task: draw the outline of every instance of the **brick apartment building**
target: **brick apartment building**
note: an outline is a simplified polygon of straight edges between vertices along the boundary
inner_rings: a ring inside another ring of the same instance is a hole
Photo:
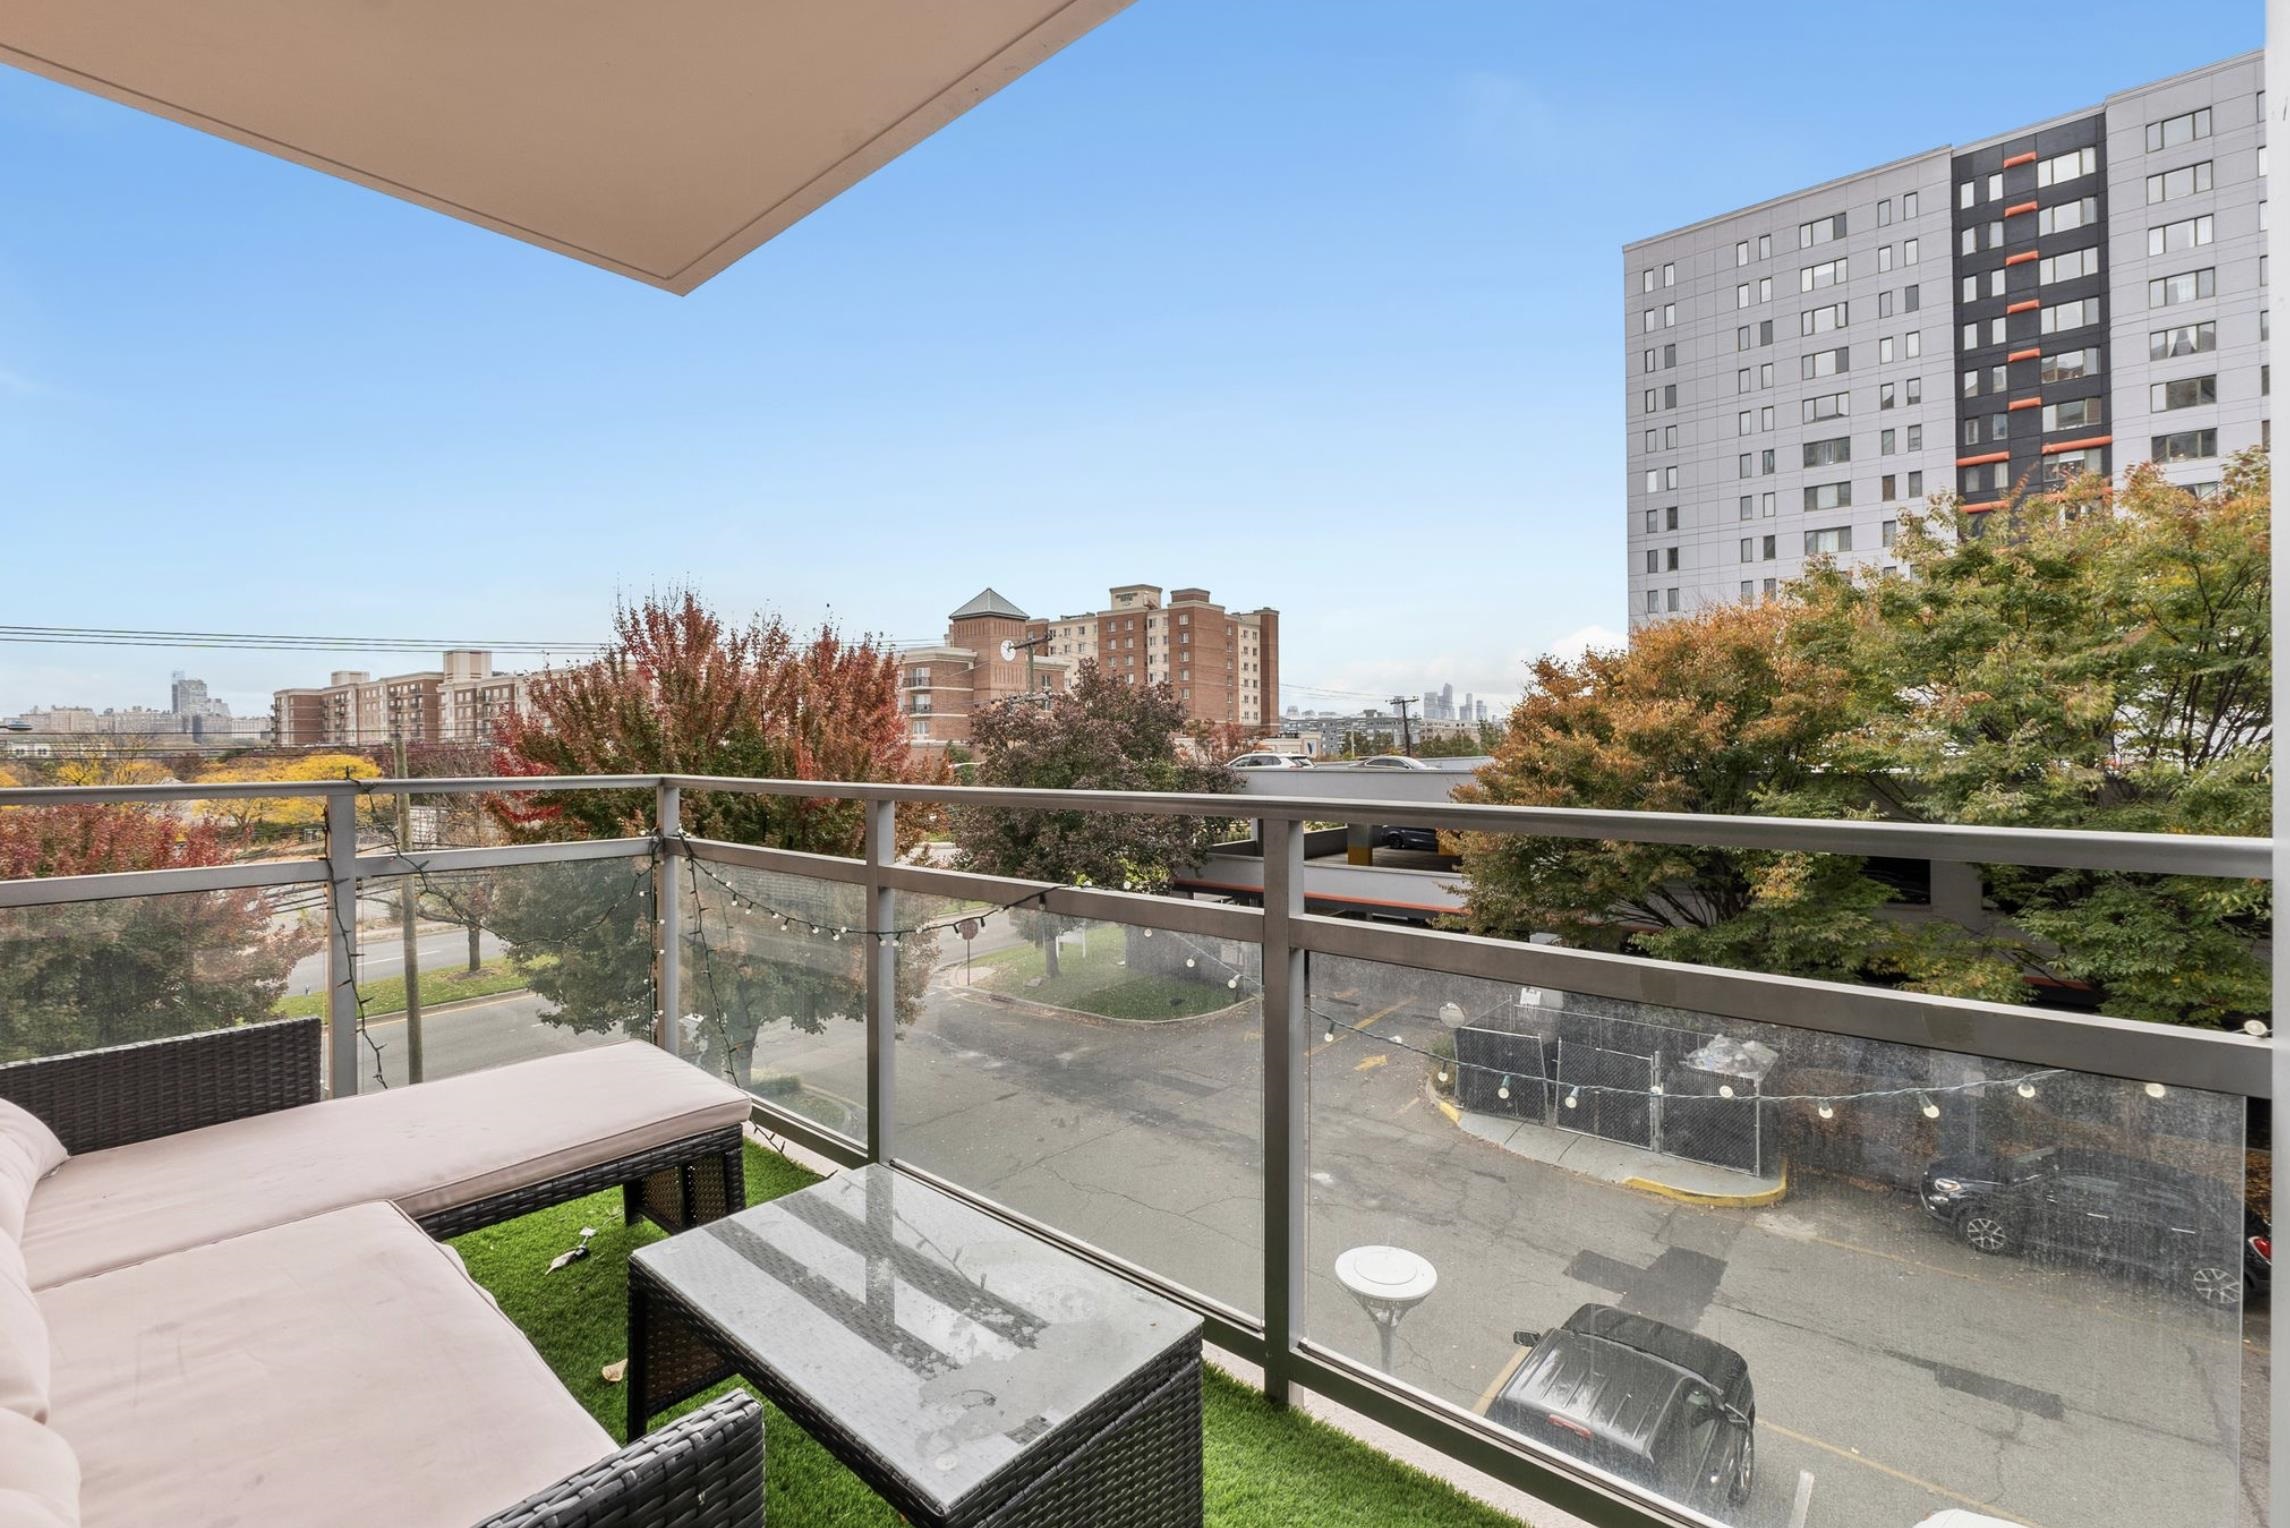
[[[409,742],[482,742],[492,739],[499,723],[523,709],[527,676],[493,671],[490,653],[482,650],[446,651],[441,669],[374,678],[365,671],[335,671],[326,686],[274,691],[272,731],[278,746],[372,746],[403,736]]]
[[[990,587],[951,614],[946,643],[902,651],[902,703],[914,742],[937,745],[968,740],[971,716],[978,707],[1029,689],[1028,651],[1003,659],[1000,644],[1032,642],[1031,688],[1051,693],[1064,691],[1081,661],[1095,661],[1112,677],[1133,684],[1169,684],[1194,718],[1204,722],[1269,727],[1278,721],[1278,613],[1270,608],[1230,613],[1203,588],[1164,589],[1135,583],[1111,589],[1105,610],[1045,619],[1032,618]]]

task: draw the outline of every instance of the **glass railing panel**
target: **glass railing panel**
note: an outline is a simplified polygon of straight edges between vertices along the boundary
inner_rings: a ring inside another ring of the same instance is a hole
[[[1784,1524],[1808,1474],[1812,1524],[1911,1525],[1953,1508],[2076,1528],[2237,1522],[2248,1489],[2265,1492],[2265,1437],[2242,1407],[2265,1387],[2264,1311],[2245,1329],[2263,1223],[2246,1214],[2245,1099],[1315,954],[1309,964],[1310,1198],[1307,1339],[1724,1523]]]
[[[322,892],[316,887],[172,894],[0,909],[0,1063],[170,1037],[270,1019],[310,962],[323,960]]]
[[[418,1042],[420,1081],[432,1081],[551,1054],[652,1034],[652,892],[649,860],[618,858],[362,879],[358,889],[356,984],[361,1018],[358,1072],[361,1092],[413,1082]],[[322,948],[295,965],[283,1010],[325,1014],[325,956]],[[414,921],[410,968],[404,922],[409,897]]]
[[[857,885],[686,859],[679,889],[683,899],[683,995],[678,1008],[681,1052],[693,1063],[742,1087],[760,1100],[859,1144],[867,1135],[867,1064],[863,951],[865,893]]]
[[[1260,962],[1256,945],[1111,922],[1065,918],[1027,909],[983,915],[967,940],[959,926],[932,933],[928,958],[901,960],[896,1139],[897,1157],[1236,1310],[1253,1313],[1262,1307],[1262,1136]],[[986,913],[990,905],[903,894],[896,898],[901,925],[943,924]]]

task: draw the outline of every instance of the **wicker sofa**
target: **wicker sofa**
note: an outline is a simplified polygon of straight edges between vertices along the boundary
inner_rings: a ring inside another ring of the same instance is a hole
[[[154,1523],[417,1525],[553,1528],[745,1528],[762,1520],[762,1422],[752,1397],[730,1395],[621,1448],[566,1391],[447,1247],[434,1239],[614,1185],[625,1188],[624,1210],[675,1226],[716,1217],[745,1203],[738,1144],[746,1097],[643,1044],[609,1046],[356,1099],[319,1102],[317,1024],[296,1020],[0,1067],[0,1528],[124,1528]]]

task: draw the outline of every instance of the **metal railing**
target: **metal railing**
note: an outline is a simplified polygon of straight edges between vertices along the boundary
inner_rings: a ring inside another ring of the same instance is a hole
[[[1348,803],[1270,795],[1185,795],[632,775],[8,789],[0,806],[322,798],[325,853],[310,859],[0,882],[0,910],[163,894],[297,886],[322,888],[329,907],[326,981],[332,1090],[357,1091],[356,900],[362,880],[655,855],[654,1039],[672,1051],[680,1044],[671,995],[684,991],[684,912],[678,870],[686,861],[860,887],[869,928],[889,929],[901,893],[1003,905],[1031,895],[1043,913],[1254,947],[1262,964],[1262,1268],[1257,1312],[1219,1301],[905,1159],[896,1111],[896,950],[875,940],[864,957],[866,1105],[864,1138],[847,1137],[759,1098],[754,1117],[768,1129],[842,1162],[884,1161],[911,1171],[1202,1312],[1216,1342],[1263,1367],[1265,1392],[1277,1401],[1302,1385],[1600,1526],[1715,1522],[1310,1339],[1304,1323],[1309,1182],[1307,1064],[1318,1026],[1307,996],[1307,958],[1376,963],[1434,977],[1546,989],[1839,1037],[2255,1100],[2273,1097],[2273,1045],[2263,1038],[1357,921],[1310,912],[1303,889],[1305,823],[1346,818],[1480,833],[2255,880],[2272,879],[2270,840],[1366,801]],[[894,849],[895,808],[901,804],[1255,819],[1263,853],[1262,906],[1206,903],[1097,887],[1048,885],[900,861]],[[560,790],[650,792],[653,834],[588,841],[365,853],[358,843],[358,805],[365,796],[516,794]],[[850,859],[689,837],[683,827],[683,800],[695,791],[863,802],[864,852]],[[2275,1411],[2290,1410],[2276,1379]]]

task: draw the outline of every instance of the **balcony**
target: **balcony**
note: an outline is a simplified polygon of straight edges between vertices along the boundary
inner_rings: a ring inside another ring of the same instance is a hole
[[[1306,911],[1305,823],[1341,818],[1463,831],[2263,881],[2267,842],[1311,799],[1274,793],[1202,798],[639,776],[13,790],[9,805],[300,797],[328,828],[322,856],[140,874],[0,882],[0,945],[14,961],[68,941],[121,950],[105,993],[53,993],[0,1028],[0,1062],[76,1048],[88,1040],[138,1039],[247,1018],[209,1000],[275,961],[287,1009],[324,1018],[324,1084],[337,1096],[410,1086],[633,1034],[741,1087],[753,1103],[747,1173],[756,1199],[800,1188],[811,1170],[881,1161],[1199,1314],[1212,1345],[1262,1384],[1209,1383],[1212,1521],[1492,1523],[1489,1512],[1277,1406],[1316,1396],[1404,1439],[1442,1469],[1528,1493],[1530,1522],[1908,1527],[1952,1508],[2049,1528],[2263,1521],[2270,1328],[2241,1217],[2251,1123],[2273,1091],[2266,1039],[1349,920]],[[1229,902],[1017,882],[893,859],[894,811],[951,801],[989,807],[1219,815],[1262,822],[1262,877]],[[619,1225],[611,1194],[463,1235],[459,1249],[580,1400],[617,1433],[625,1258],[658,1231]],[[378,833],[373,797],[459,798],[578,785],[650,802],[652,832],[618,839],[397,852]],[[849,859],[694,838],[680,830],[685,795],[710,791],[862,802],[870,849]],[[775,1418],[769,1444],[773,1523],[891,1520],[799,1430]],[[1586,1380],[1678,1392],[1634,1448],[1610,1413],[1574,1412],[1549,1370],[1572,1361]],[[278,949],[206,940],[201,909],[265,897]],[[428,994],[418,1047],[404,1015],[407,953]],[[403,939],[389,912],[409,888],[431,919]],[[544,1274],[587,1226],[603,1228],[581,1262]]]

